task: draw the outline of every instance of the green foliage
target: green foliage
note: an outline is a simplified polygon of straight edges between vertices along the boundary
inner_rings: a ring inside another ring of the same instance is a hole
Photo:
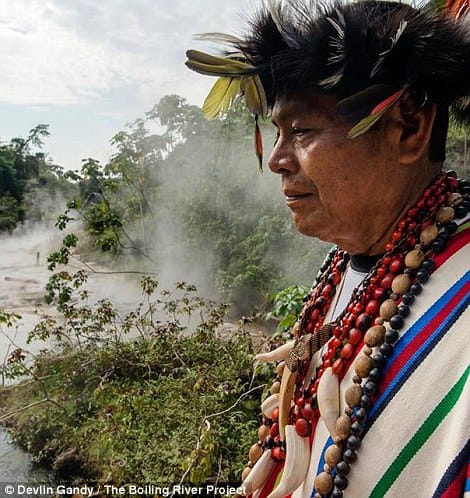
[[[173,290],[158,291],[158,284],[153,277],[142,277],[142,302],[132,311],[122,316],[108,299],[91,305],[81,283],[76,286],[67,274],[61,273],[50,283],[56,294],[68,289],[69,298],[60,303],[61,318],[44,317],[31,333],[28,340],[56,340],[55,352],[41,352],[31,367],[22,351],[14,351],[9,357],[4,374],[11,378],[30,377],[30,381],[18,385],[9,395],[3,408],[15,414],[10,419],[13,436],[39,460],[57,465],[71,455],[81,464],[75,467],[75,476],[101,480],[119,485],[131,482],[175,483],[184,478],[195,483],[238,481],[246,455],[256,433],[259,396],[266,380],[252,372],[253,340],[243,329],[229,335],[219,332],[228,306],[199,298],[194,286],[179,281]],[[21,408],[26,405],[34,407],[28,411]]]
[[[278,320],[278,323],[276,331],[274,335],[276,337],[289,338],[289,334],[301,311],[304,304],[304,299],[309,291],[309,287],[298,285],[292,285],[275,294],[271,295],[273,309],[265,315],[267,320],[272,319]]]

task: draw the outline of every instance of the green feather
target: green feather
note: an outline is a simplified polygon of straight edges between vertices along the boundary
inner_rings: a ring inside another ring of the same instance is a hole
[[[380,111],[372,115],[370,115],[363,119],[352,128],[348,133],[347,137],[353,139],[365,133],[366,132],[393,106],[394,102],[389,105],[385,107]]]
[[[208,118],[215,118],[219,115],[228,111],[233,101],[240,92],[240,79],[238,78],[221,77],[216,81],[204,102],[202,109],[204,115]]]

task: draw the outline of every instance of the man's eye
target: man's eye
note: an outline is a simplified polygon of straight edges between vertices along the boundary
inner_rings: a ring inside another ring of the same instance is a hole
[[[277,132],[276,134],[273,142],[273,146],[275,146],[276,145],[278,141],[280,136],[280,132]]]
[[[301,135],[306,133],[310,131],[310,129],[309,128],[295,127],[293,128],[292,129],[292,133],[295,135]]]

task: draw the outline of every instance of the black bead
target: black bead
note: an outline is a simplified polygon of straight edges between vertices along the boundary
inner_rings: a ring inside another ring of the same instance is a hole
[[[274,446],[274,440],[271,436],[267,436],[265,440],[265,447],[268,449],[272,449]]]
[[[340,475],[336,475],[334,479],[334,485],[340,490],[345,490],[348,484],[348,481],[346,477]]]
[[[411,292],[415,296],[420,294],[422,290],[422,286],[420,283],[416,282],[417,283],[412,284],[410,288],[410,294]]]
[[[410,313],[410,309],[408,305],[401,303],[398,307],[398,314],[404,318],[408,317]]]
[[[447,233],[451,234],[451,235],[457,231],[458,226],[456,222],[453,221],[446,225],[445,229]]]
[[[430,274],[435,268],[435,264],[433,260],[431,259],[425,259],[422,264],[422,268],[426,269]]]
[[[399,335],[398,331],[393,329],[389,329],[386,331],[385,338],[386,343],[390,344],[394,344],[398,339]]]
[[[416,277],[417,281],[421,283],[426,283],[429,278],[429,273],[426,269],[422,268],[417,272]]]
[[[470,181],[464,179],[460,179],[458,180],[459,186],[459,190],[466,187],[470,187]]]
[[[401,329],[404,325],[404,320],[402,316],[398,314],[393,316],[390,319],[390,325],[393,329],[397,329],[397,330]]]
[[[357,459],[357,455],[355,451],[348,448],[344,451],[343,456],[344,461],[350,464],[354,463]]]
[[[362,424],[364,424],[367,420],[367,410],[364,408],[360,408],[355,412],[356,420]]]
[[[450,169],[446,171],[446,176],[454,178],[457,178],[457,173],[453,170]]]
[[[382,353],[385,357],[389,357],[392,355],[393,351],[393,346],[387,343],[385,343],[381,345],[379,349],[380,353]]]
[[[365,394],[369,395],[373,395],[375,392],[377,388],[377,384],[376,383],[371,381],[367,381],[363,387],[363,390]]]
[[[467,195],[470,194],[470,186],[464,186],[464,187],[460,189],[460,193],[463,195]]]
[[[322,295],[315,300],[315,307],[320,308],[322,308],[326,302],[325,298]]]
[[[339,488],[334,488],[334,489],[331,495],[331,498],[343,498],[343,494],[342,490],[338,489]]]
[[[362,313],[358,318],[356,322],[356,326],[362,331],[364,332],[369,328],[371,321],[371,319],[369,315],[365,313]]]
[[[460,204],[454,208],[455,212],[455,216],[457,219],[461,219],[465,217],[467,213],[467,209],[465,205]]]
[[[432,244],[432,249],[435,254],[438,254],[442,252],[445,246],[445,242],[442,238],[438,237]]]
[[[347,447],[350,449],[355,451],[356,450],[361,446],[361,441],[359,437],[352,435],[351,434],[348,438],[347,443]]]
[[[336,469],[338,474],[343,476],[348,474],[350,470],[350,466],[344,461],[340,461],[336,466]]]
[[[336,265],[336,269],[341,272],[343,272],[345,271],[347,266],[347,262],[344,260],[340,260]]]
[[[385,366],[386,360],[384,356],[379,352],[380,353],[374,353],[371,357],[373,361],[375,367],[381,369]]]
[[[369,374],[368,378],[373,382],[378,383],[381,378],[381,373],[379,369],[375,368],[373,368],[369,373]]]
[[[351,424],[350,433],[355,436],[359,436],[358,437],[362,435],[364,429],[360,423],[356,421]]]
[[[439,238],[445,242],[447,242],[450,237],[451,234],[444,230],[439,234]]]
[[[411,268],[406,268],[405,267],[404,274],[408,275],[411,279],[414,278],[415,273],[415,269]]]
[[[412,305],[415,300],[415,295],[414,295],[410,293],[407,293],[402,296],[402,302],[407,305]]]
[[[370,408],[371,404],[371,401],[369,396],[364,394],[362,396],[361,395],[360,406],[366,409]]]

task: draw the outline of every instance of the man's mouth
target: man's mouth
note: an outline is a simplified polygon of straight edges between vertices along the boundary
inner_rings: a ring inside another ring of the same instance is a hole
[[[285,198],[288,205],[296,202],[301,201],[312,196],[312,193],[307,192],[285,191],[284,192]]]

